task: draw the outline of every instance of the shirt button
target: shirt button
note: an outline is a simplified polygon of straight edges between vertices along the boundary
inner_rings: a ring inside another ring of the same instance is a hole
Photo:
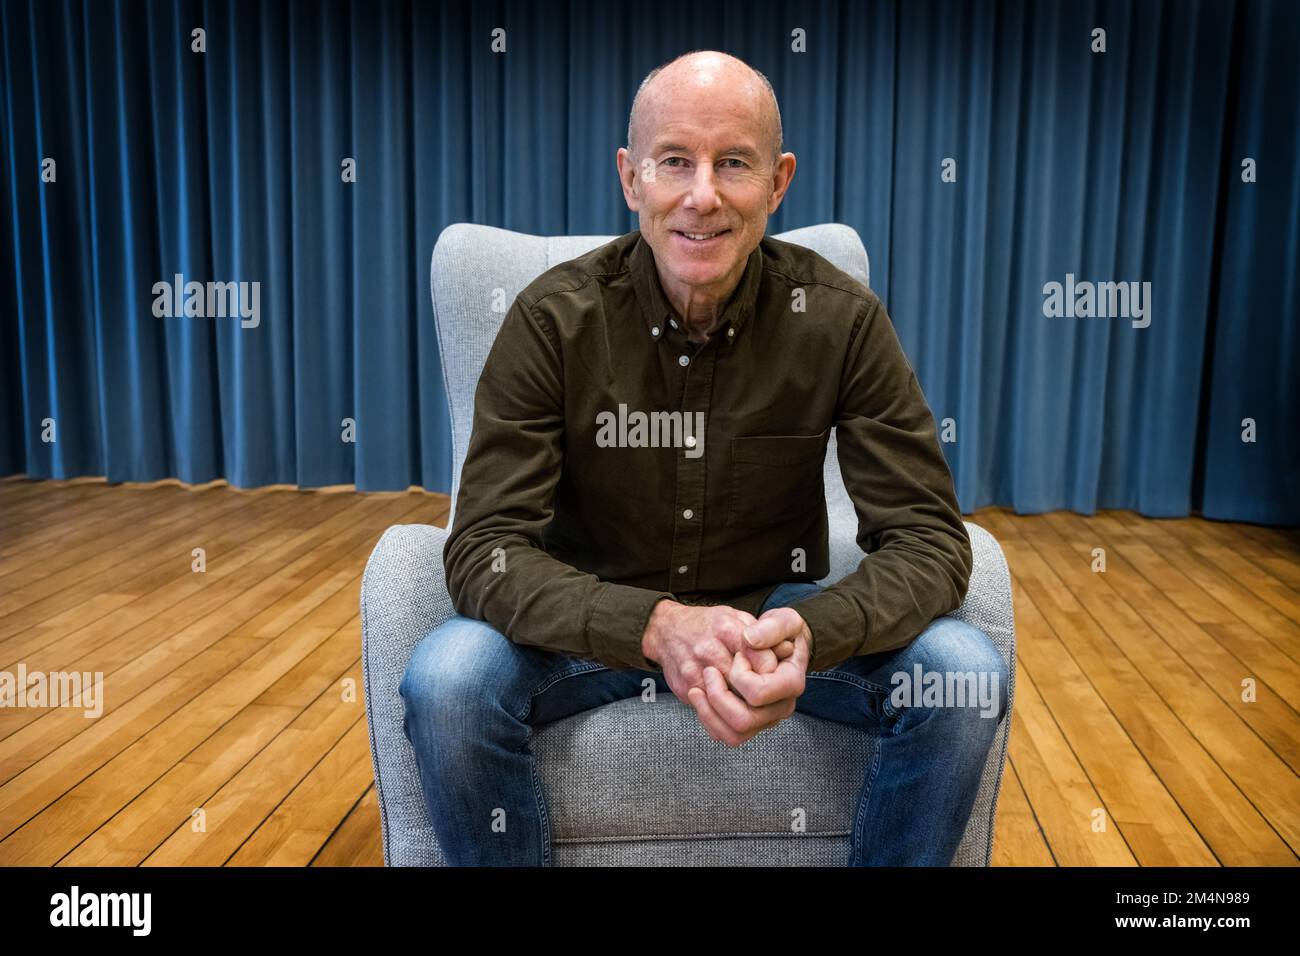
[[[681,355],[678,360],[680,365],[684,367],[688,365],[690,360],[688,356],[684,355]]]
[[[735,329],[733,328],[729,328],[727,332],[728,337],[734,337],[735,333]]]
[[[688,520],[693,518],[694,514],[693,510],[689,509],[685,509],[683,513],[683,517]]]
[[[693,436],[686,436],[684,440],[685,446],[689,448],[694,448],[697,444],[697,439]]]
[[[675,321],[670,319],[670,324],[673,329],[677,329],[678,325]]]
[[[660,333],[660,329],[657,325],[651,328],[651,335],[657,337]]]
[[[679,574],[686,574],[688,569],[687,570],[687,566],[681,566],[677,569]]]

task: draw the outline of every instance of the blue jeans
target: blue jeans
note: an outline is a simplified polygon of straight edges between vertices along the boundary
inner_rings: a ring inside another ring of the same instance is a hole
[[[399,686],[405,705],[404,732],[413,745],[429,817],[449,865],[551,865],[551,842],[545,801],[530,744],[533,728],[610,702],[641,695],[646,677],[654,679],[658,693],[672,693],[660,672],[608,668],[597,662],[516,644],[485,623],[456,615],[428,634],[416,649]],[[965,829],[988,753],[1006,709],[1007,664],[987,634],[971,625],[946,615],[935,620],[906,647],[848,659],[826,671],[808,672],[805,691],[796,701],[796,711],[867,730],[878,738],[875,756],[866,770],[854,816],[848,865],[949,865]],[[922,693],[929,673],[971,675],[985,681],[985,703],[958,705],[955,691],[943,698]],[[821,589],[816,584],[797,582],[777,586],[762,609],[792,605]]]

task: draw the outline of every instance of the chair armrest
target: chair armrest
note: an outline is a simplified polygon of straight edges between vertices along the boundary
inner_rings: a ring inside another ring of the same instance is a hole
[[[443,564],[443,553],[447,530],[431,525],[413,524],[390,526],[376,545],[366,565],[361,590],[363,637],[379,638],[390,654],[393,648],[390,638],[399,641],[405,649],[407,658],[422,637],[456,613],[446,588]]]
[[[1006,558],[996,538],[981,526],[964,521],[971,542],[973,563],[967,591],[961,605],[947,615],[978,627],[988,634],[1006,662],[1009,672],[1006,715],[1013,712],[1017,669],[1013,602],[1010,574]],[[953,866],[986,866],[990,864],[997,802],[1007,750],[1011,720],[1004,717],[987,759],[971,816],[953,861]],[[828,498],[830,574],[819,582],[824,587],[834,583],[854,570],[865,555],[856,542],[857,519],[845,493],[840,488],[840,495]]]
[[[964,522],[971,541],[973,558],[973,566],[968,588],[962,604],[949,615],[981,628],[990,635],[1009,659],[1014,659],[1014,615],[1010,573],[1005,556],[996,538],[985,529],[970,522]]]
[[[445,585],[442,554],[447,531],[432,525],[391,525],[377,543],[366,565],[361,590],[362,650],[365,701],[382,829],[384,856],[387,865],[432,864],[441,858],[423,806],[414,754],[403,731],[404,705],[398,689],[414,649],[427,634],[456,613]]]

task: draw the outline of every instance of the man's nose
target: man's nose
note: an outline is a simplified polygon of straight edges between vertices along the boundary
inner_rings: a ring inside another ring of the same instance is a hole
[[[714,166],[710,163],[699,163],[687,198],[687,204],[692,208],[709,211],[718,207],[719,201],[716,189]]]

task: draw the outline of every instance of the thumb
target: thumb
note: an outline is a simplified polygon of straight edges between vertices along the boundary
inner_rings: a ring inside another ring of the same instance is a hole
[[[785,615],[778,615],[774,611],[787,609],[777,609],[759,618],[756,623],[746,626],[743,630],[743,635],[747,643],[753,648],[770,648],[778,645],[789,636],[790,624]]]

